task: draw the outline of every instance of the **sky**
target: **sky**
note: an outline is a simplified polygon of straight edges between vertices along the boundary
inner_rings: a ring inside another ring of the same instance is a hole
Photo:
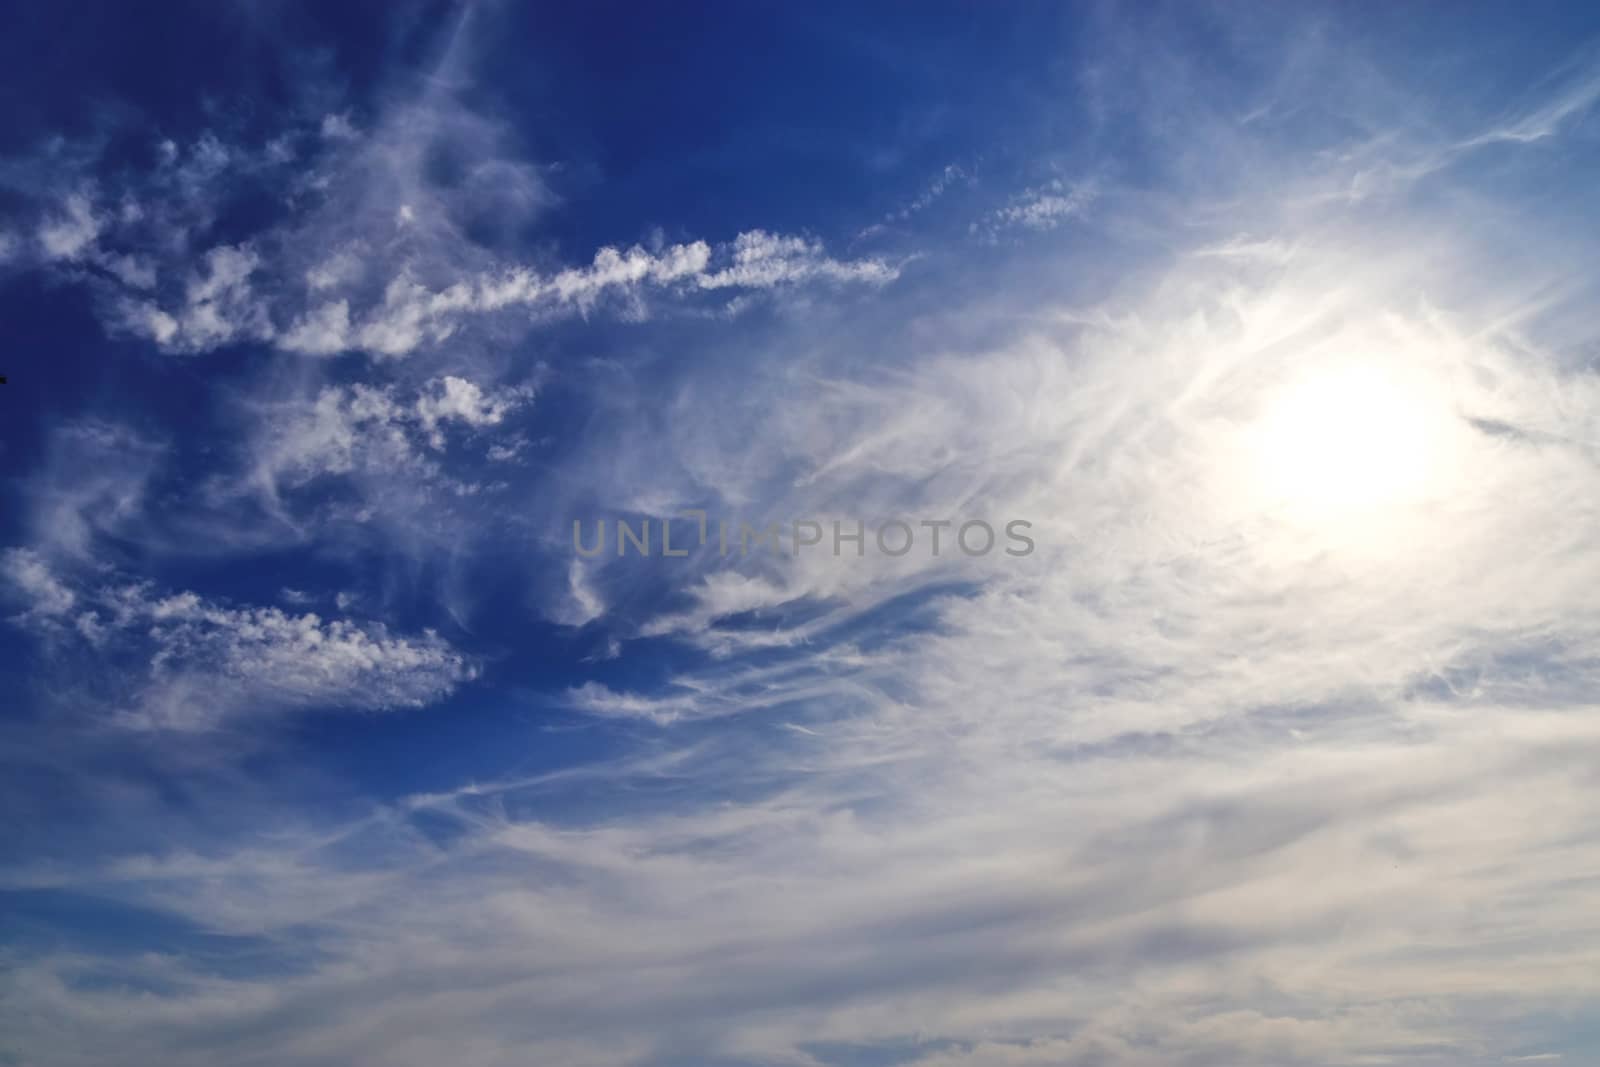
[[[1590,4],[768,4],[228,3],[12,3],[0,17],[0,856],[0,1065],[368,1067],[1245,1067],[1600,1063],[1600,224],[1600,14]]]

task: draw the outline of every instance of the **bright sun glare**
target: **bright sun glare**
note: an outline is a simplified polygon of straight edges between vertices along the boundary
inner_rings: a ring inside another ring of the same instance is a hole
[[[1439,397],[1425,385],[1372,365],[1352,364],[1326,370],[1275,389],[1258,424],[1254,450],[1260,487],[1272,509],[1302,521],[1323,522],[1353,518],[1421,496],[1437,470],[1442,439]]]

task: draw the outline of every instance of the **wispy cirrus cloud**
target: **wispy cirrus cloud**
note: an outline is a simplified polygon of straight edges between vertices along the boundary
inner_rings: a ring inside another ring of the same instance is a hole
[[[306,356],[351,352],[394,358],[446,342],[476,317],[518,315],[527,323],[611,307],[637,319],[651,297],[679,303],[716,290],[751,293],[807,286],[883,285],[897,278],[900,266],[883,258],[837,259],[815,237],[751,230],[726,241],[600,248],[585,265],[533,264],[477,236],[480,221],[492,214],[503,227],[531,220],[554,199],[537,168],[505,155],[506,130],[435,88],[398,105],[363,131],[342,115],[286,131],[263,148],[237,148],[208,133],[188,149],[163,141],[150,168],[91,182],[95,152],[55,150],[9,171],[6,181],[34,206],[36,237],[19,252],[93,287],[109,327],[149,339],[164,351],[189,355],[239,343],[266,344]],[[216,222],[228,214],[241,186],[272,185],[274,218],[243,238],[215,244]],[[464,177],[446,184],[431,176],[440,155],[473,160]],[[76,188],[63,196],[56,191],[63,182]]]
[[[932,248],[916,278],[870,260],[834,260],[820,239],[747,230],[728,244],[661,243],[538,271],[502,249],[416,259],[399,287],[346,238],[244,272],[304,281],[291,320],[305,350],[391,346],[404,360],[290,360],[297,373],[251,382],[240,447],[206,485],[226,505],[276,494],[285,523],[334,558],[326,513],[359,530],[428,531],[428,560],[459,553],[530,596],[520,615],[459,612],[460,635],[301,613],[124,577],[164,454],[88,421],[60,434],[55,465],[31,480],[34,540],[5,556],[19,626],[58,648],[107,649],[140,724],[243,724],[252,713],[441,704],[479,677],[475,645],[592,633],[597,651],[539,692],[511,683],[493,694],[524,726],[505,747],[536,767],[326,809],[280,796],[249,836],[202,827],[81,854],[8,863],[0,885],[109,900],[172,933],[159,953],[20,950],[0,992],[7,1040],[65,1063],[527,1064],[888,1063],[928,1067],[1396,1063],[1451,1067],[1581,1056],[1596,989],[1594,719],[1600,566],[1591,238],[1569,224],[1587,194],[1540,138],[1508,138],[1492,173],[1476,151],[1440,155],[1462,123],[1362,62],[1328,29],[1283,41],[1228,16],[1205,24],[1259,80],[1245,96],[1216,91],[1217,56],[1187,54],[1164,16],[1117,15],[1106,54],[1136,44],[1141,60],[1093,101],[1138,144],[1139,181],[1101,166],[1092,204],[1034,181],[988,221],[1030,231],[1029,241]],[[576,514],[663,518],[693,506],[751,519],[1027,517],[1040,549],[1026,560],[812,555],[574,560],[568,534]],[[649,293],[685,301],[791,285],[866,284],[882,301],[743,324],[706,316],[669,359],[613,341],[588,362],[443,352],[486,314],[599,316],[611,298]],[[387,227],[439,221],[409,192],[371,201]],[[341,117],[316,135],[357,152],[385,125]],[[1353,363],[1404,401],[1340,384]],[[456,494],[503,476],[519,493]],[[576,735],[584,758],[540,762]],[[237,294],[217,282],[209,299],[223,318]],[[552,210],[520,169],[530,214]],[[45,543],[49,529],[74,530],[71,552]],[[1354,456],[1360,484],[1333,486]]]

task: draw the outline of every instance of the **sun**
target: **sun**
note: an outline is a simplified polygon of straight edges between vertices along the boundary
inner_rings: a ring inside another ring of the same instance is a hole
[[[1446,415],[1438,391],[1425,382],[1376,363],[1353,362],[1320,370],[1269,390],[1254,428],[1252,449],[1257,487],[1269,509],[1287,518],[1317,523],[1354,520],[1403,505],[1424,496],[1440,467]]]

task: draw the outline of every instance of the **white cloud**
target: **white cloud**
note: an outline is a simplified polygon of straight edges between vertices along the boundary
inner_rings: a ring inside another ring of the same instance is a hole
[[[1150,137],[1185,139],[1173,158],[1231,162],[1151,195],[1107,189],[1091,214],[1032,189],[991,221],[1026,229],[1077,219],[1102,243],[1159,244],[1147,259],[1032,249],[977,280],[925,279],[915,322],[885,322],[873,309],[769,337],[757,360],[745,336],[637,379],[592,367],[606,402],[536,501],[494,519],[570,518],[563,486],[651,517],[708,501],[748,516],[1018,516],[1033,520],[1040,550],[1027,560],[781,558],[740,565],[718,560],[553,562],[552,614],[661,657],[598,663],[535,728],[607,731],[603,758],[338,815],[286,795],[213,835],[104,846],[68,861],[7,866],[3,885],[67,888],[243,939],[260,967],[218,967],[180,942],[158,954],[18,952],[0,987],[0,1025],[27,1057],[180,1066],[241,1060],[392,1065],[828,1063],[866,1055],[924,1067],[1236,1067],[1397,1061],[1453,1067],[1560,1057],[1556,1020],[1586,1018],[1600,994],[1593,899],[1600,676],[1600,497],[1590,238],[1530,201],[1502,231],[1466,175],[1409,166],[1414,145],[1289,154],[1251,143],[1268,119],[1240,124],[1149,36],[1129,34],[1156,81]],[[438,698],[471,676],[471,660],[439,638],[104,580],[82,559],[68,581],[38,546],[4,557],[25,624],[124,668],[126,702],[141,724],[234,724],[255,710],[409,705]],[[613,296],[883,279],[893,266],[835,261],[812,239],[753,232],[726,246],[611,250],[565,271],[475,261],[432,274],[420,254],[382,295],[335,279],[298,313],[302,351],[417,351],[486,312],[589,313]],[[262,480],[293,487],[330,474],[373,480],[361,507],[389,517],[418,505],[393,487],[439,477],[469,436],[519,433],[515,389],[444,366],[404,383],[297,381],[290,401],[263,407]],[[1402,379],[1432,446],[1425,480],[1410,493],[1327,508],[1314,485],[1263,485],[1261,456],[1326,472],[1384,408],[1358,396],[1311,420],[1309,445],[1271,415],[1282,390],[1357,359]],[[81,550],[144,484],[130,474],[104,486],[64,479],[34,490]],[[1453,183],[1399,214],[1379,196],[1346,195],[1387,151],[1411,181]],[[417,199],[416,228],[438,226],[438,197]],[[1296,51],[1284,77],[1325,73]],[[233,780],[200,796],[227,811]]]
[[[1591,111],[1600,98],[1600,63],[1591,62],[1578,68],[1562,88],[1547,100],[1532,109],[1508,119],[1501,125],[1465,140],[1459,147],[1473,148],[1496,143],[1529,144],[1545,140],[1558,134],[1564,128]]]
[[[991,232],[1010,227],[1019,227],[1039,231],[1051,230],[1065,222],[1082,217],[1095,200],[1098,190],[1093,182],[1084,181],[1068,185],[1058,178],[1042,186],[1027,189],[1013,197],[1005,206],[995,211],[989,220],[988,227]]]
[[[344,114],[328,114],[323,119],[321,125],[322,137],[333,140],[350,140],[357,137],[358,133],[348,116]]]
[[[366,265],[358,248],[346,248],[329,256],[306,272],[305,279],[306,286],[312,290],[321,290],[359,282],[366,272]]]
[[[569,564],[567,575],[567,600],[562,608],[553,613],[557,620],[567,625],[582,626],[602,616],[606,609],[605,603],[588,579],[587,569],[581,560],[575,559]]]
[[[120,302],[119,324],[149,337],[166,350],[191,353],[201,352],[232,343],[270,340],[275,333],[265,299],[253,288],[251,279],[262,263],[259,254],[244,245],[215,247],[205,255],[202,266],[189,275],[181,304],[165,311],[158,303],[141,297],[127,297]],[[150,287],[142,284],[131,288],[142,290]]]
[[[76,595],[69,589],[58,581],[38,554],[28,549],[8,549],[0,558],[0,572],[29,603],[28,614],[48,618],[63,616],[76,605]]]
[[[403,275],[389,282],[381,302],[354,316],[347,300],[329,301],[307,312],[278,341],[287,350],[323,356],[357,349],[382,356],[403,356],[451,337],[468,317],[524,309],[536,314],[591,313],[605,298],[636,299],[649,290],[740,288],[758,290],[811,282],[883,284],[896,278],[898,269],[879,260],[840,261],[827,257],[819,241],[754,232],[742,234],[728,247],[716,249],[697,241],[650,252],[641,247],[600,249],[587,267],[568,268],[546,276],[520,265],[462,278],[441,289],[431,289]]]
[[[415,406],[416,416],[433,449],[444,449],[445,439],[441,426],[452,421],[476,428],[499,425],[508,413],[525,400],[525,395],[513,390],[499,396],[488,394],[473,382],[451,375],[447,375],[431,383],[431,388],[418,397]]]
[[[157,274],[154,265],[148,260],[140,257],[127,255],[114,255],[105,257],[102,261],[104,266],[110,271],[128,288],[138,290],[152,290],[157,284]]]
[[[323,304],[310,311],[283,334],[279,344],[291,351],[311,355],[334,355],[346,350],[350,346],[351,330],[349,302],[344,299]]]
[[[274,483],[284,478],[297,483],[326,474],[346,474],[359,470],[401,478],[434,477],[440,474],[434,461],[421,450],[422,443],[434,452],[445,451],[452,426],[476,432],[501,425],[509,414],[528,404],[535,393],[531,386],[487,388],[451,374],[429,381],[413,394],[394,386],[380,387],[361,385],[323,387],[310,402],[293,401],[267,421],[265,441],[257,452],[258,475]]]
[[[163,446],[120,425],[95,419],[82,419],[57,425],[46,439],[45,462],[31,474],[21,497],[26,502],[26,527],[30,544],[51,555],[90,563],[97,555],[100,541],[107,536],[124,537],[133,535],[145,510],[149,480],[164,458]]]
[[[475,672],[464,657],[430,631],[414,637],[396,637],[380,624],[358,624],[345,620],[325,620],[314,614],[291,615],[274,608],[226,609],[186,593],[141,605],[136,611],[149,626],[148,635],[156,649],[154,666],[136,712],[142,724],[162,728],[206,728],[230,714],[251,714],[261,708],[384,709],[421,706],[441,699]]]
[[[38,232],[38,239],[46,257],[51,260],[78,260],[90,251],[103,226],[103,222],[95,212],[87,193],[72,193],[63,200],[58,211],[41,225]]]
[[[774,234],[758,230],[740,234],[733,243],[730,264],[699,278],[699,285],[708,289],[738,287],[758,290],[819,280],[832,283],[884,284],[898,277],[899,269],[879,259],[840,261],[828,256],[820,242],[806,237]]]
[[[588,682],[568,692],[568,699],[574,708],[592,714],[606,717],[643,719],[659,725],[668,725],[693,712],[697,703],[691,694],[675,698],[649,697],[617,692],[600,683]]]
[[[940,172],[917,196],[885,216],[883,222],[867,228],[859,236],[870,236],[884,230],[891,224],[905,222],[930,208],[955,186],[962,184],[970,185],[975,183],[975,177],[965,168],[956,164],[948,164]]]
[[[370,130],[358,130],[342,115],[328,114],[316,135],[292,128],[260,150],[229,144],[209,132],[186,147],[167,141],[155,171],[128,177],[102,198],[121,207],[100,211],[85,190],[41,208],[38,235],[45,262],[97,263],[104,273],[79,278],[99,288],[110,325],[148,338],[165,352],[197,353],[240,342],[266,343],[299,354],[402,357],[457,337],[474,320],[493,316],[526,330],[545,318],[589,314],[609,305],[630,319],[648,314],[647,297],[684,303],[705,290],[884,284],[898,277],[899,267],[879,259],[837,260],[814,238],[749,231],[722,245],[695,240],[657,248],[603,246],[583,265],[556,267],[532,264],[467,236],[475,219],[492,214],[503,229],[536,217],[553,200],[538,168],[507,155],[508,129],[465,108],[440,86],[384,115]],[[283,188],[281,216],[241,241],[206,248],[205,242],[240,177],[255,181],[266,175]],[[442,185],[430,177],[428,160],[438,151],[476,159],[465,180]],[[35,198],[53,197],[61,175],[41,170]],[[100,252],[100,239],[120,251]]]
[[[516,435],[509,440],[491,445],[486,451],[485,455],[489,461],[499,463],[513,462],[524,456],[534,443],[524,436]]]
[[[14,622],[56,643],[85,639],[107,668],[119,674],[111,702],[118,721],[131,727],[185,731],[214,729],[238,718],[309,708],[377,710],[421,706],[439,700],[477,672],[469,660],[430,630],[414,636],[396,636],[381,624],[288,613],[273,607],[234,607],[190,593],[162,594],[141,583],[101,583],[69,588],[36,551],[12,549],[4,556],[4,576],[32,607]],[[71,632],[58,624],[77,608],[77,624]]]

